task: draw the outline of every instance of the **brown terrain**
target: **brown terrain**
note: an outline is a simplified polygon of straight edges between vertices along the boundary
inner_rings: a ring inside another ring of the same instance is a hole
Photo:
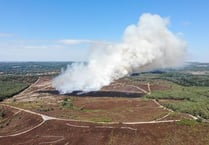
[[[74,93],[65,95],[61,95],[51,87],[51,78],[43,77],[28,88],[19,94],[10,99],[6,100],[0,104],[0,108],[5,111],[5,115],[0,120],[0,145],[8,145],[12,144],[19,145],[36,145],[40,144],[47,145],[55,144],[64,145],[205,145],[209,144],[209,125],[206,123],[198,123],[194,120],[192,124],[185,124],[183,119],[188,119],[193,120],[197,118],[188,114],[176,113],[162,106],[155,100],[150,100],[142,98],[143,94],[148,94],[155,90],[160,90],[169,89],[169,87],[162,84],[146,83],[141,83],[137,84],[124,80],[120,80],[108,86],[104,87],[101,91],[78,95]]]

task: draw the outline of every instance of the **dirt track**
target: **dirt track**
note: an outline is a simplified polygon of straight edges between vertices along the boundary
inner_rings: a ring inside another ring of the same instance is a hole
[[[45,122],[49,120],[66,121],[77,123],[93,123],[95,122],[86,121],[82,121],[69,119],[65,119],[53,117],[42,114],[28,110],[19,108],[12,106],[11,106],[4,104],[0,104],[7,107],[12,107],[10,108],[16,109],[20,111],[22,111],[35,115],[42,117],[43,121],[39,124],[27,130],[14,134],[12,134],[4,136],[0,136],[0,138],[8,137],[13,136],[18,136],[26,133],[32,131],[32,130],[37,128],[44,124]],[[146,124],[151,124],[166,123],[180,121],[178,120],[168,120],[158,121],[154,120],[152,121],[136,122],[120,122],[120,126],[121,125],[129,125]],[[86,128],[90,128],[90,126],[76,125],[70,124],[72,125],[67,124],[68,126]],[[110,123],[100,122],[103,123],[110,125],[110,124],[115,125],[119,124],[118,122],[108,122]],[[103,126],[103,128],[113,128],[115,127],[107,126]],[[130,129],[125,126],[121,126],[121,128],[126,129]],[[100,126],[95,127],[98,128],[100,128]],[[138,129],[133,129],[136,130]]]
[[[172,111],[160,105],[156,100],[152,100],[153,104],[155,104],[155,108],[160,108],[167,111],[168,113],[161,117],[150,121],[135,121],[130,122],[126,121],[120,122],[103,122],[97,123],[90,121],[86,121],[70,119],[65,119],[57,117],[44,114],[39,112],[35,112],[30,110],[12,106],[7,104],[1,104],[1,105],[14,112],[11,116],[15,116],[21,113],[32,118],[42,118],[35,122],[30,120],[30,126],[26,127],[21,131],[16,130],[6,134],[1,134],[1,128],[0,131],[0,144],[6,145],[7,144],[39,144],[82,145],[104,145],[108,144],[117,145],[141,145],[169,144],[172,145],[181,144],[192,145],[201,144],[199,145],[209,144],[209,134],[208,132],[209,126],[202,125],[198,125],[195,127],[195,131],[191,130],[188,126],[183,126],[175,124],[179,119],[164,120]],[[39,80],[21,94],[17,95],[16,98],[25,100],[29,94],[33,96],[33,90],[37,91],[39,85],[41,86],[43,80]],[[24,120],[22,122],[18,122],[17,126],[21,126],[26,123]],[[43,82],[48,85],[43,85],[43,88],[49,89],[49,84]],[[151,92],[149,83],[147,91]],[[83,98],[82,101],[89,98]],[[78,102],[82,103],[79,99]],[[193,140],[196,142],[191,142]],[[15,120],[17,119],[13,117]],[[197,141],[201,139],[201,141]]]
[[[208,137],[208,125],[201,126],[199,125],[195,126],[195,128],[191,130],[191,128],[187,126],[176,125],[175,121],[170,123],[146,124],[128,125],[114,124],[110,125],[102,124],[82,123],[58,120],[47,120],[44,124],[32,130],[21,135],[5,137],[0,139],[0,143],[7,144],[13,144],[18,145],[22,144],[24,145],[28,144],[32,145],[32,144],[36,145],[41,144],[47,145],[51,144],[64,145],[66,144],[71,145],[110,145],[108,144],[117,145],[150,145],[167,144],[174,145],[178,144],[193,145],[205,145],[209,143]]]

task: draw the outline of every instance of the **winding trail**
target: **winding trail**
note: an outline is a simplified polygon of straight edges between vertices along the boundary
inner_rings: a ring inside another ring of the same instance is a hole
[[[126,85],[132,87],[133,87],[139,90],[140,91],[141,91],[146,94],[147,94],[149,93],[145,90],[137,86],[133,85]]]
[[[127,126],[128,125],[150,124],[167,123],[175,122],[181,120],[161,120],[167,117],[173,110],[171,110],[163,106],[158,102],[154,99],[153,98],[153,102],[156,104],[161,108],[165,109],[169,111],[169,113],[162,117],[152,121],[134,122],[102,122],[96,123],[92,121],[87,121],[70,119],[66,119],[54,117],[46,115],[29,110],[9,105],[4,103],[0,103],[0,105],[1,105],[12,108],[18,110],[14,115],[18,114],[19,112],[24,111],[24,112],[39,116],[42,118],[42,122],[35,126],[27,130],[17,133],[9,135],[1,136],[0,137],[1,138],[8,137],[12,137],[22,135],[31,131],[39,127],[49,120],[67,121],[69,122],[64,125],[71,127],[82,128],[88,128],[86,129],[93,127],[101,129],[110,129],[117,128],[130,130],[135,131],[137,131],[137,128],[135,128]],[[147,94],[150,94],[151,92],[150,85],[148,82],[147,87],[148,85],[148,91],[145,90],[139,87],[132,85],[127,85],[133,87]],[[25,93],[28,89],[30,89],[37,84],[40,80],[40,77],[38,80],[25,90],[19,94],[15,95],[17,96],[21,96],[20,95]],[[64,140],[60,135],[58,140],[49,142],[43,142],[43,144],[54,143]],[[96,124],[94,126],[86,125],[79,125],[76,123],[89,123]],[[193,119],[197,119],[197,117],[190,115]],[[120,127],[116,126],[110,126],[113,125],[120,125]],[[77,124],[72,124],[72,122],[74,122]]]
[[[174,113],[174,111],[170,109],[165,107],[159,103],[156,99],[152,99],[154,103],[156,103],[159,107],[169,111],[169,113],[162,117],[156,120],[160,120],[165,118],[171,114],[173,111]],[[192,119],[196,120],[199,118],[197,117],[187,113],[184,114],[186,114],[192,118]]]
[[[27,130],[23,131],[19,133],[11,134],[13,135],[0,136],[0,138],[6,137],[10,137],[17,136],[24,134],[33,130],[39,127],[45,123],[45,121],[42,121],[41,123]]]
[[[38,143],[41,144],[52,144],[57,143],[64,140],[66,138],[63,136],[42,136],[42,138],[59,138],[53,141],[44,142]]]
[[[150,83],[148,81],[147,85],[148,89],[148,95],[152,94],[151,93]]]
[[[1,105],[15,109],[19,110],[18,112],[22,111],[35,115],[42,117],[43,121],[37,125],[25,131],[23,131],[19,133],[11,134],[13,135],[0,136],[0,138],[7,137],[18,136],[29,132],[39,127],[45,123],[46,121],[51,120],[66,121],[78,123],[96,123],[92,121],[72,120],[74,119],[64,119],[50,116],[28,110],[12,106],[5,104],[0,103],[0,105]],[[119,125],[117,124],[124,125],[131,125],[148,124],[166,123],[174,122],[179,121],[181,120],[165,120],[161,121],[156,120],[152,121],[136,122],[121,122],[123,123],[115,122],[108,122],[110,123],[103,122],[99,122],[99,124],[112,125]],[[69,123],[66,123],[67,126],[81,128],[90,128],[90,126],[85,125],[77,125]],[[97,128],[117,128],[119,127],[105,126],[94,126]],[[136,128],[132,128],[125,126],[121,126],[120,128],[122,129],[137,130]]]
[[[1,105],[15,109],[19,110],[18,112],[22,111],[35,115],[41,116],[43,120],[42,122],[35,126],[25,131],[23,131],[19,133],[11,134],[13,135],[0,136],[0,138],[6,137],[17,136],[24,134],[33,130],[39,127],[45,123],[46,121],[51,120],[68,121],[72,122],[87,123],[94,123],[96,122],[88,121],[77,120],[69,119],[64,119],[50,116],[39,113],[24,109],[12,106],[5,104],[0,103],[0,105]],[[115,122],[110,122],[108,123],[104,122],[100,122],[100,124],[111,125],[118,125],[116,124],[125,125],[129,125],[146,124],[151,124],[162,123],[166,123],[179,121],[181,120],[165,120],[161,121],[153,120],[155,121],[151,121],[135,122],[121,122],[123,123]],[[90,126],[79,125],[69,124],[71,123],[66,123],[67,126],[81,128],[90,128]],[[116,128],[118,127],[104,126],[96,126],[96,128]],[[125,126],[123,128],[123,126],[119,128],[123,129],[136,130],[136,129]]]

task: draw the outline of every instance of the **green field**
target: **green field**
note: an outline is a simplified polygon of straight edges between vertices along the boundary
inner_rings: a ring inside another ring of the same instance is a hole
[[[146,96],[146,98],[156,99],[161,100],[159,99],[178,100],[180,101],[166,101],[166,103],[163,103],[164,106],[178,112],[188,113],[201,118],[208,119],[209,119],[209,87],[207,86],[202,86],[202,84],[195,86],[195,84],[191,83],[191,85],[180,85],[179,81],[179,78],[175,80],[175,78],[173,78],[172,82],[168,81],[166,82],[165,80],[165,84],[171,85],[171,89],[167,90],[159,91],[155,91],[151,93],[152,94]],[[161,75],[161,79],[163,79],[162,77]],[[178,83],[173,83],[176,82]]]
[[[23,76],[7,75],[3,75],[5,76],[0,76],[0,101],[4,100],[6,98],[12,97],[14,95],[20,92],[26,88],[32,83],[36,81],[38,77],[34,76]]]

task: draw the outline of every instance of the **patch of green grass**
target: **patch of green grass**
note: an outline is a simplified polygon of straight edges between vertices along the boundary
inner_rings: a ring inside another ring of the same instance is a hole
[[[8,98],[14,95],[28,87],[28,85],[24,83],[15,82],[5,81],[0,81],[0,100],[2,100],[6,98]]]
[[[99,112],[103,111],[102,110],[98,109],[93,109],[95,110],[89,109],[79,109],[82,110],[84,112],[96,112],[94,113]]]
[[[17,94],[28,87],[31,83],[35,82],[38,78],[38,77],[33,76],[29,76],[13,75],[0,75],[0,101],[2,101],[7,98],[12,97],[12,96]]]
[[[74,107],[74,106],[71,99],[69,98],[64,98],[64,99],[61,103],[62,106],[64,107],[73,109]]]
[[[43,107],[45,108],[39,108],[38,111],[46,112],[51,111],[55,110],[54,109],[54,108]]]
[[[6,114],[4,110],[1,109],[0,112],[0,119],[4,118]]]
[[[91,118],[90,120],[94,122],[111,122],[113,120],[111,118],[105,117],[100,117],[96,118]]]
[[[13,106],[25,109],[32,109],[37,110],[41,108],[45,108],[44,107],[46,108],[44,104],[45,103],[40,101],[40,102],[31,101],[23,102],[11,101],[13,102],[9,102],[8,104]]]
[[[155,91],[152,92],[152,94],[146,96],[146,98],[157,99],[164,99],[181,100],[179,101],[174,101],[169,102],[169,101],[163,104],[166,107],[175,111],[180,112],[187,113],[191,114],[195,116],[199,116],[205,119],[209,119],[209,91],[208,87],[200,87],[194,86],[186,87],[174,84],[173,84],[171,90]]]
[[[190,126],[194,126],[198,124],[199,123],[195,120],[187,119],[183,119],[175,123],[178,125],[183,125]]]
[[[62,107],[68,108],[74,110],[85,112],[100,112],[101,110],[96,109],[94,110],[90,109],[86,109],[82,107],[78,107],[73,104],[74,97],[70,97],[72,98],[64,98],[64,99],[61,103]]]

